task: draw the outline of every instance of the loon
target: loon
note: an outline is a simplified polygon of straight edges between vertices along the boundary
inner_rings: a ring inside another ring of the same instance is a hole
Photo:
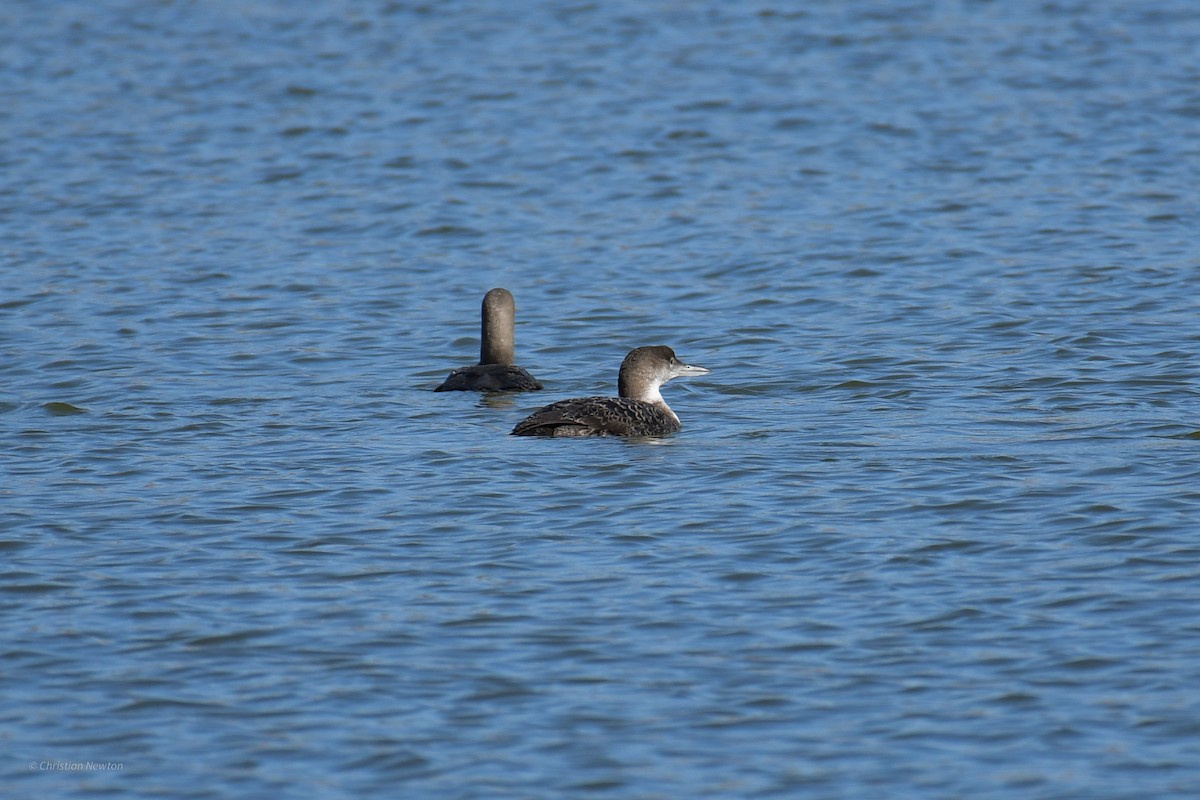
[[[539,409],[515,426],[511,435],[559,437],[604,436],[659,436],[680,431],[681,425],[679,419],[662,398],[659,387],[674,377],[708,375],[709,369],[680,362],[671,348],[666,346],[645,346],[631,350],[620,367],[618,386],[619,397],[590,397],[562,400]]]
[[[515,302],[512,294],[504,288],[494,288],[487,293],[482,301],[481,350],[479,365],[454,369],[441,385],[433,391],[439,392],[460,390],[493,392],[541,390],[543,385],[523,368],[514,364],[514,332]]]

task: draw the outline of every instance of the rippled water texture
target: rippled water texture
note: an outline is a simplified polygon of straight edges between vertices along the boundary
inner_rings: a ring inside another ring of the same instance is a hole
[[[1200,168],[1200,9],[1190,0],[1137,3],[943,0],[818,2],[38,2],[0,5],[0,552],[0,793],[7,797],[834,798],[1151,798],[1200,796],[1200,450],[1197,180]],[[667,440],[541,441],[506,435],[533,408],[560,398],[612,392],[624,353],[659,343],[713,372],[665,387],[685,429]],[[517,296],[517,359],[547,386],[535,395],[434,394],[449,370],[476,361],[479,299],[495,285]]]

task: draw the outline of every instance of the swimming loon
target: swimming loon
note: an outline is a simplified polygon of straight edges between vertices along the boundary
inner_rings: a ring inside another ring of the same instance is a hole
[[[541,390],[543,385],[523,368],[514,364],[514,332],[515,302],[512,294],[504,288],[494,288],[487,293],[482,301],[481,350],[479,365],[455,369],[435,391],[476,390],[489,392]]]
[[[541,408],[516,425],[511,434],[517,435],[559,437],[600,436],[660,436],[681,430],[679,418],[664,401],[659,390],[660,386],[675,377],[709,374],[709,369],[680,362],[671,348],[664,346],[646,346],[634,349],[625,358],[620,368],[618,384],[619,397],[590,397],[562,400]]]

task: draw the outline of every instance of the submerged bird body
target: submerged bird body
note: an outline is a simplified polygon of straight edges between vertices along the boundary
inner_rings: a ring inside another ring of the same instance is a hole
[[[597,396],[562,400],[541,408],[519,423],[511,432],[515,435],[558,437],[605,436],[660,436],[680,431],[681,425],[679,419],[662,398],[658,387],[675,377],[703,375],[710,370],[680,362],[668,346],[640,347],[630,352],[622,364],[618,383],[619,397]]]
[[[515,365],[493,364],[481,364],[453,370],[445,380],[435,391],[478,391],[493,392],[516,391],[531,391],[543,389],[542,384],[523,368]]]
[[[491,392],[539,390],[543,388],[541,383],[523,368],[515,365],[514,344],[515,302],[511,293],[504,288],[494,288],[485,295],[481,311],[481,351],[479,364],[454,370],[435,391],[482,391]]]

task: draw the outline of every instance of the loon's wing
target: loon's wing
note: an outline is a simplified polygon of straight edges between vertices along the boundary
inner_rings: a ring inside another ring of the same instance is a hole
[[[649,430],[662,426],[664,421],[655,417],[657,410],[648,404],[626,398],[588,397],[560,401],[541,408],[516,425],[512,432],[516,435],[533,435],[562,437],[573,436],[621,436],[644,435],[640,429]]]
[[[513,365],[496,365],[477,365],[453,370],[443,383],[434,390],[438,392],[451,391],[479,391],[492,392],[515,391],[533,391],[543,389],[542,384],[523,368]]]

